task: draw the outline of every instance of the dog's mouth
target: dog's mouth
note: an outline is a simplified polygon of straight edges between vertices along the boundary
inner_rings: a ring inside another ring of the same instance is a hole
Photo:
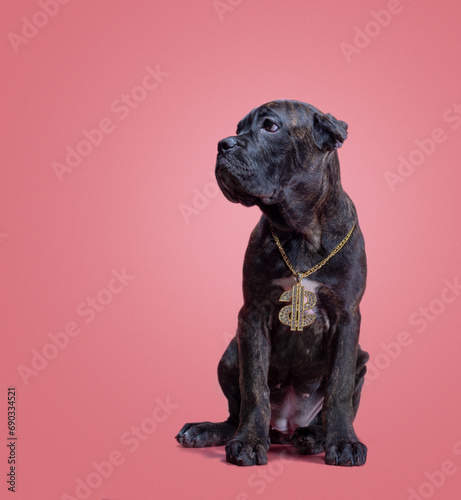
[[[218,185],[226,198],[230,201],[234,203],[239,203],[246,207],[250,207],[255,205],[257,201],[257,198],[247,193],[236,187],[229,184],[225,181],[223,177],[217,174]]]
[[[275,204],[277,201],[277,193],[275,189],[269,193],[265,193],[261,192],[257,189],[251,189],[244,187],[238,179],[226,169],[218,168],[216,170],[216,176],[219,187],[228,200],[234,203],[239,203],[247,207],[255,206],[260,200],[263,204],[268,205]]]

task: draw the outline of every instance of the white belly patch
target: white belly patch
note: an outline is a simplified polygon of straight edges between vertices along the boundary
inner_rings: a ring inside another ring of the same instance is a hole
[[[308,426],[310,423],[320,411],[322,407],[324,398],[322,393],[318,390],[311,394],[296,394],[291,387],[282,403],[278,405],[271,403],[271,427],[282,433],[292,434],[298,427]]]

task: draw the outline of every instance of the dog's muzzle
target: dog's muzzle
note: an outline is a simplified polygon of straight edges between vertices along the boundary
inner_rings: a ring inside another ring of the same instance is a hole
[[[248,153],[245,143],[240,145],[238,137],[230,136],[218,142],[218,153],[216,165],[216,177],[220,188],[228,200],[235,203],[240,203],[245,206],[249,207],[255,205],[259,200],[266,204],[272,204],[276,202],[276,190],[273,186],[269,186],[264,177],[257,169],[251,161],[249,162],[246,156]]]
[[[241,175],[237,172],[240,170],[236,164],[241,163],[236,159],[235,151],[230,151],[238,145],[237,138],[232,136],[218,141],[218,154],[216,166],[216,176],[219,186],[223,193],[229,201],[242,204],[246,206],[251,206],[255,204],[255,198],[247,193],[242,184]]]

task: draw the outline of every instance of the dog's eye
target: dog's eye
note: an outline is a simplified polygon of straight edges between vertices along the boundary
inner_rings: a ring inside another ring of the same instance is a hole
[[[276,132],[279,128],[279,126],[275,123],[269,119],[265,119],[263,123],[263,128],[267,131],[272,133]]]

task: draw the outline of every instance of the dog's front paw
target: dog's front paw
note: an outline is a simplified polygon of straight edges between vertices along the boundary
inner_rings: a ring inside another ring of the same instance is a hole
[[[268,437],[266,442],[259,440],[252,442],[243,438],[236,437],[229,441],[226,446],[226,460],[230,463],[241,466],[263,465],[267,464],[267,451],[270,442]]]
[[[367,447],[362,443],[357,441],[353,442],[348,440],[339,440],[329,444],[325,448],[325,463],[328,465],[351,466],[360,466],[365,464],[367,456]]]

